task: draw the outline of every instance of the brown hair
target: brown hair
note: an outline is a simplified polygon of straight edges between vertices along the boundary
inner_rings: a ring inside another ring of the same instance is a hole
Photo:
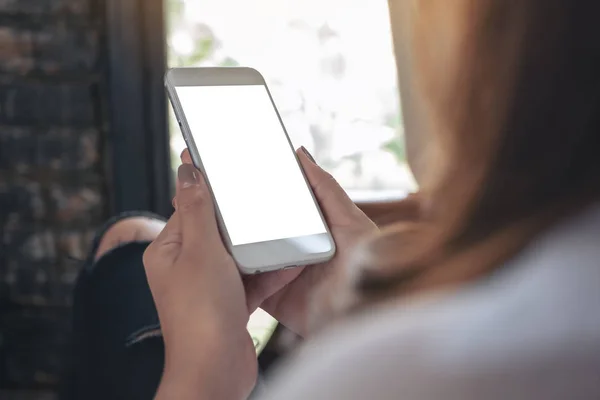
[[[409,32],[416,90],[423,100],[424,112],[431,128],[423,165],[427,165],[420,191],[420,218],[415,221],[397,223],[386,228],[366,245],[354,265],[358,270],[355,282],[362,300],[412,292],[417,290],[456,286],[492,273],[523,248],[542,230],[591,203],[600,196],[600,22],[600,3],[596,1],[562,0],[413,0],[403,11],[411,13]]]

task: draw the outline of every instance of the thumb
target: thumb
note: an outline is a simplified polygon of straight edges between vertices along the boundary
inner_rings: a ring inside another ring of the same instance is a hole
[[[318,201],[323,211],[332,224],[341,222],[349,215],[349,211],[354,211],[356,207],[354,203],[332,175],[327,172],[317,165],[314,159],[303,145],[297,151],[298,157],[309,182]]]
[[[221,243],[220,235],[218,230],[212,198],[205,180],[201,173],[192,164],[182,164],[178,170],[177,195],[176,199],[177,205],[177,213],[180,219],[179,223],[181,231],[183,248],[196,248],[203,243],[209,246],[213,246],[217,243]]]

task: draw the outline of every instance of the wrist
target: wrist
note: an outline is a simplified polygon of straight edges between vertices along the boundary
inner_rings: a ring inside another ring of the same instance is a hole
[[[156,394],[154,400],[170,400],[174,399],[183,400],[207,400],[211,398],[206,388],[197,383],[200,381],[187,378],[183,372],[182,375],[175,373],[169,373],[165,370]]]
[[[199,341],[186,346],[169,347],[167,342],[165,348],[165,363],[162,379],[155,400],[170,400],[174,399],[183,400],[211,400],[215,399],[236,400],[246,398],[256,379],[257,369],[256,354],[250,338],[246,333],[246,338],[250,344],[248,352],[232,352],[236,346],[228,346],[221,340],[217,338],[209,342]]]
[[[196,370],[192,371],[179,367],[168,367],[165,363],[165,370],[154,400],[212,400],[216,399],[227,400],[235,400],[246,399],[254,386],[255,377],[250,385],[246,385],[243,378],[240,382],[236,378],[234,373],[231,377],[227,372],[218,369],[209,364],[201,371]]]
[[[195,336],[206,339],[192,340],[184,340],[179,337],[165,340],[165,360],[163,373],[160,385],[156,396],[156,400],[168,399],[197,400],[210,399],[211,385],[215,384],[214,374],[220,371],[218,363],[214,361],[219,359],[220,344],[218,339],[213,341],[206,338],[207,334]]]

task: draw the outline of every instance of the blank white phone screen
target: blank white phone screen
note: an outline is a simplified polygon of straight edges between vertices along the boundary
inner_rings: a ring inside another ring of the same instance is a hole
[[[242,85],[238,86],[180,86],[176,88],[177,94],[207,176],[233,246],[325,233],[326,228],[319,214],[267,91],[263,85]]]

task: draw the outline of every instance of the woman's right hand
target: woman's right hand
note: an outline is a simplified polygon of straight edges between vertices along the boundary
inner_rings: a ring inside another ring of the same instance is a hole
[[[254,312],[259,306],[287,327],[303,337],[307,335],[309,328],[309,309],[316,288],[330,276],[343,270],[349,256],[358,243],[366,236],[376,233],[378,228],[353,202],[331,175],[318,166],[308,152],[302,148],[296,152],[315,195],[327,220],[337,246],[337,252],[333,259],[323,264],[286,270],[277,271],[245,277],[246,296],[249,312]],[[186,149],[181,156],[183,163],[192,163],[189,153]]]
[[[275,271],[245,278],[246,297],[251,312],[260,307],[294,332],[304,337],[309,333],[312,318],[311,305],[321,310],[328,308],[318,304],[320,297],[314,296],[318,287],[335,274],[343,273],[350,255],[364,237],[375,234],[378,230],[377,226],[359,209],[333,177],[316,164],[313,158],[303,147],[296,152],[334,238],[337,250],[333,259],[325,263],[287,270]]]

